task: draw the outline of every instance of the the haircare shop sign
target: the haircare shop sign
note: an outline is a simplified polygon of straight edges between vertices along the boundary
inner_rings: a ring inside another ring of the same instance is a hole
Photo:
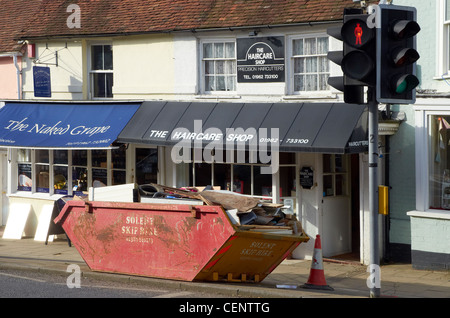
[[[258,38],[249,38],[237,39],[237,77],[239,83],[258,83],[281,82],[285,82],[285,64],[284,41],[284,37],[260,37]]]

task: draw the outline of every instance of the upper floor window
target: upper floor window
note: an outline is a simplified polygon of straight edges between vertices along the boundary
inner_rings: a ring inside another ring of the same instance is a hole
[[[330,90],[327,81],[330,74],[329,66],[329,62],[327,58],[328,48],[328,37],[306,37],[302,38],[297,38],[292,40],[292,63],[293,85],[293,91],[296,92]]]
[[[236,62],[236,46],[235,41],[214,41],[210,42],[202,42],[202,92],[206,93],[211,92],[223,92],[236,91],[236,84],[237,80],[236,69],[237,69]]]
[[[447,74],[445,75],[450,75],[449,73],[450,67],[450,51],[449,47],[450,43],[450,0],[445,0],[444,2],[444,6],[445,6],[443,11],[444,13],[443,25],[444,31],[444,48],[445,48],[443,53],[444,55],[444,70]]]
[[[91,94],[92,98],[112,98],[113,96],[112,90],[113,84],[113,55],[112,45],[91,45],[91,57],[90,78]]]

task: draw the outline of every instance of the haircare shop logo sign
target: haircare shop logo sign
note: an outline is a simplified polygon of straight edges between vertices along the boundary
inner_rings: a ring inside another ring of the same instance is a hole
[[[8,125],[2,128],[13,132],[21,132],[33,134],[41,134],[50,136],[63,135],[69,135],[76,136],[82,135],[90,137],[100,134],[100,135],[105,133],[112,127],[108,126],[97,126],[93,127],[81,125],[74,126],[69,124],[62,124],[62,121],[59,121],[53,124],[35,123],[28,122],[28,117],[26,117],[21,120],[9,120]]]
[[[259,37],[257,38],[247,38],[237,39],[237,79],[239,83],[260,83],[281,82],[285,82],[285,58],[284,37]]]

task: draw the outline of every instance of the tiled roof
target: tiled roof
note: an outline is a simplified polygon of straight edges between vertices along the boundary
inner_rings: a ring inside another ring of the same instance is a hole
[[[345,7],[357,7],[360,3],[355,3],[351,0],[188,0],[43,0],[40,9],[18,36],[20,38],[50,37],[57,36],[75,36],[127,34],[154,32],[168,32],[182,30],[225,28],[253,26],[282,25],[308,22],[333,21],[342,19],[342,12]],[[66,10],[70,4],[78,4],[81,12],[81,28],[68,28],[66,19],[73,13]]]
[[[10,53],[20,51],[22,44],[19,44],[16,39],[17,33],[23,29],[23,25],[29,21],[42,1],[40,0],[0,0],[0,53]]]

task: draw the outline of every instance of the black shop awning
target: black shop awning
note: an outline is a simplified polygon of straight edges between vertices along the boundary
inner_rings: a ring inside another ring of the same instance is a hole
[[[117,142],[172,146],[182,143],[189,143],[194,147],[204,147],[209,144],[226,149],[252,145],[272,147],[277,143],[280,151],[289,152],[344,153],[357,153],[367,151],[368,146],[367,135],[367,111],[365,105],[336,103],[233,103],[167,102],[144,102],[131,119],[117,138]]]

